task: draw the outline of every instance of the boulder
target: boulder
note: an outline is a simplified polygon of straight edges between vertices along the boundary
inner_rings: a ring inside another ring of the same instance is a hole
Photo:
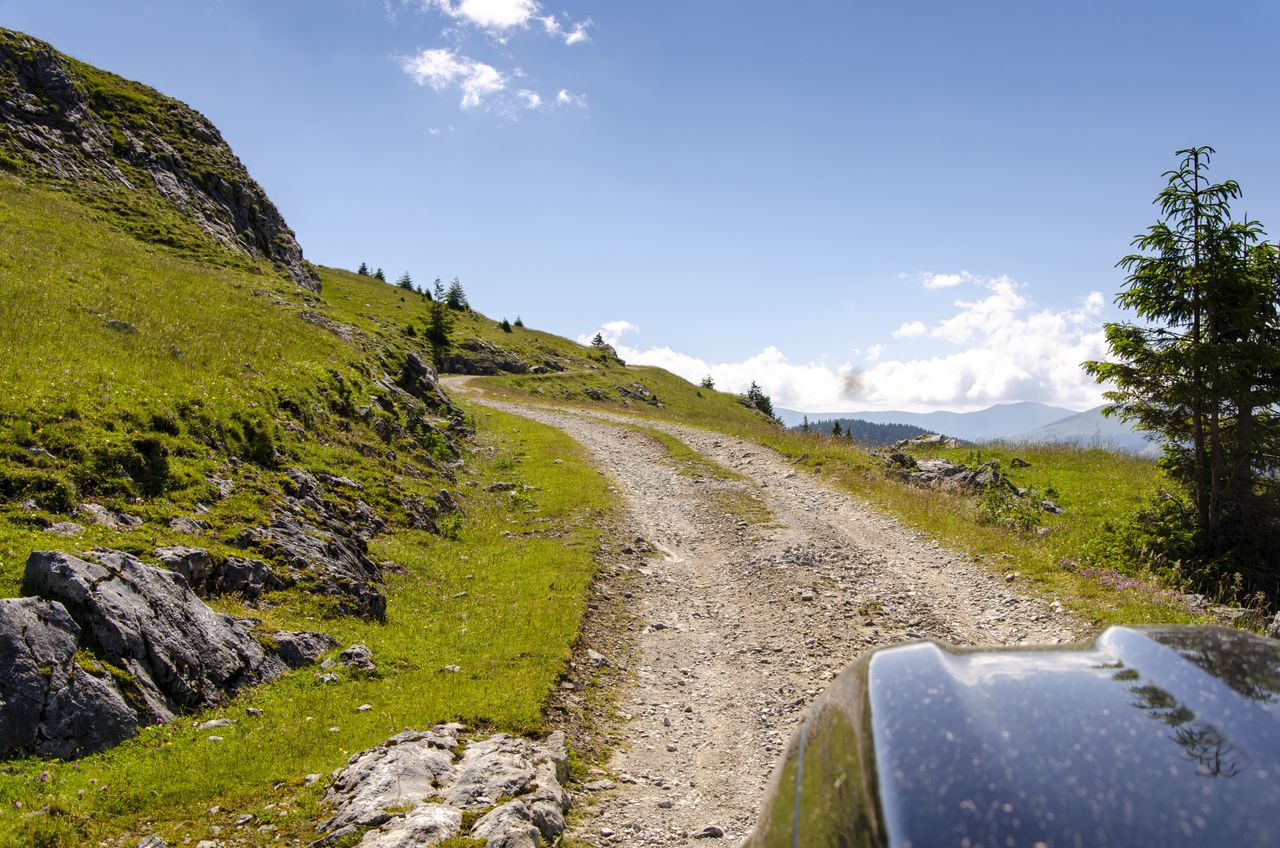
[[[461,811],[442,804],[421,804],[405,815],[396,817],[377,830],[367,832],[357,848],[418,848],[431,845],[458,835],[461,831],[462,817]]]
[[[355,644],[346,649],[339,654],[339,661],[347,667],[361,671],[370,672],[376,671],[376,666],[372,660],[372,651],[364,644]]]
[[[456,734],[461,728],[456,725],[440,725],[425,733],[406,731],[351,757],[346,765],[335,773],[333,784],[326,795],[326,801],[338,807],[335,815],[319,827],[320,832],[329,832],[350,824],[368,827],[381,825],[392,819],[391,809],[420,804],[434,796],[439,785],[451,779],[455,773],[451,749],[458,745]]]
[[[90,503],[79,504],[75,511],[75,516],[88,522],[119,531],[133,528],[142,524],[142,520],[136,517],[117,512],[98,504]]]
[[[69,759],[105,750],[136,734],[139,719],[109,675],[95,663],[101,675],[88,672],[77,661],[81,630],[61,603],[30,597],[0,599],[0,756],[31,755]]]
[[[540,848],[541,842],[538,828],[533,824],[531,816],[525,805],[518,800],[513,800],[492,810],[477,820],[471,831],[472,838],[485,840],[486,848]]]
[[[236,593],[248,600],[256,600],[264,592],[284,588],[285,582],[276,576],[268,564],[259,559],[228,557],[218,564],[204,549],[185,547],[165,547],[155,549],[155,557],[169,569],[183,575],[193,590],[203,597],[208,597]]]
[[[464,753],[458,765],[459,773],[454,782],[442,794],[448,803],[461,807],[487,806],[500,798],[526,794],[533,786],[535,776],[533,743],[525,739],[504,734],[498,734],[490,738],[470,745]]]
[[[328,634],[305,631],[278,631],[270,634],[270,638],[275,644],[276,653],[289,668],[296,669],[315,662],[321,655],[337,646],[337,640]]]
[[[61,603],[81,628],[84,643],[98,655],[132,675],[144,711],[155,721],[169,721],[177,711],[221,705],[238,689],[275,678],[286,670],[285,662],[265,649],[242,621],[214,612],[195,596],[182,575],[146,565],[130,555],[113,551],[95,552],[93,563],[62,552],[36,551],[29,556],[23,580],[23,592]]]

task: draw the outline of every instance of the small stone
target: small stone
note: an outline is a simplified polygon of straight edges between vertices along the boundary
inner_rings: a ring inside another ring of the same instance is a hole
[[[321,776],[317,773],[307,774],[304,778],[304,785],[311,785],[319,781]]]
[[[47,528],[47,532],[64,537],[72,537],[80,535],[85,532],[85,528],[81,525],[74,522],[66,521],[59,521]]]
[[[667,744],[666,748],[667,752],[677,752],[678,748],[675,744]]]
[[[722,838],[725,834],[724,830],[720,827],[715,825],[709,825],[691,835],[693,839],[716,838]]]
[[[247,824],[253,820],[254,816],[251,814],[242,814],[233,821],[236,826],[242,826]]]
[[[657,806],[661,809],[670,809],[673,807],[673,803],[670,799],[665,799],[658,802]]]
[[[460,666],[456,665],[446,665],[443,670],[447,672],[454,673],[459,673],[461,670]]]
[[[356,708],[357,712],[366,712],[372,710],[373,708],[371,704],[366,703],[362,704]]]
[[[616,788],[616,784],[611,780],[606,779],[602,779],[585,783],[583,787],[586,791],[593,792],[612,790]]]
[[[216,742],[220,742],[225,739],[221,736],[216,735],[212,735],[207,737],[207,741]]]
[[[324,674],[316,674],[315,677],[318,682],[325,684],[336,683],[339,679],[337,675],[332,673],[326,673]]]
[[[206,721],[197,725],[196,730],[201,731],[212,730],[233,725],[236,722],[227,718],[223,718]]]
[[[332,733],[337,733],[341,731],[341,728],[337,726],[334,726],[327,729]]]
[[[140,840],[137,844],[137,848],[169,848],[169,843],[158,836],[150,835]]]
[[[265,713],[261,709],[252,707],[247,707],[245,711],[247,715],[254,716],[261,716]]]

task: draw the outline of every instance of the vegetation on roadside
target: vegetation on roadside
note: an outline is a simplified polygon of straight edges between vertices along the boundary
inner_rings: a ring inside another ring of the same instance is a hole
[[[1266,241],[1259,222],[1233,219],[1230,203],[1242,194],[1236,181],[1212,184],[1207,173],[1213,148],[1195,147],[1177,152],[1182,159],[1157,199],[1163,218],[1133,241],[1138,251],[1118,263],[1130,273],[1116,303],[1135,312],[1141,323],[1110,323],[1105,326],[1112,361],[1085,363],[1098,380],[1111,384],[1109,412],[1161,436],[1164,450],[1161,463],[1174,489],[1143,509],[1129,546],[1132,555],[1149,561],[1155,570],[1175,573],[1200,591],[1273,605],[1280,601],[1280,486],[1277,482],[1280,418],[1274,413],[1280,400],[1280,249]]]
[[[158,834],[175,843],[213,838],[212,825],[246,846],[314,839],[314,824],[326,816],[321,804],[325,783],[306,784],[305,774],[329,774],[352,754],[404,729],[455,720],[483,730],[542,733],[541,707],[564,669],[584,610],[598,545],[597,532],[612,504],[608,486],[576,443],[555,429],[491,411],[477,410],[479,450],[462,477],[465,519],[446,537],[410,530],[393,531],[375,542],[375,556],[396,561],[404,571],[390,578],[388,619],[384,626],[351,618],[322,620],[303,603],[244,609],[228,599],[221,607],[229,613],[255,615],[274,628],[322,627],[342,642],[370,645],[379,670],[371,675],[340,671],[338,683],[322,684],[308,668],[240,696],[227,706],[152,729],[109,752],[66,764],[39,760],[11,761],[0,768],[0,846],[114,844],[133,846],[142,834]],[[223,741],[211,742],[194,724],[221,716],[237,722],[216,732]],[[516,490],[488,493],[489,485],[498,481],[518,484]]]

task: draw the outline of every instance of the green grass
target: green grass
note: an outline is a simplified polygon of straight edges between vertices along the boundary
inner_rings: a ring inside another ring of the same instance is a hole
[[[568,660],[594,569],[598,527],[610,505],[607,481],[593,469],[581,448],[557,430],[496,412],[478,411],[482,450],[465,483],[467,519],[454,540],[406,530],[379,540],[375,555],[396,560],[407,572],[390,580],[388,622],[383,626],[354,619],[318,620],[288,606],[251,611],[271,627],[324,627],[345,645],[360,641],[371,647],[380,672],[370,677],[341,673],[341,682],[323,686],[308,668],[238,697],[230,706],[149,730],[109,752],[68,764],[18,760],[0,767],[0,808],[25,811],[0,819],[0,845],[81,845],[122,833],[158,833],[172,841],[209,839],[208,825],[222,825],[252,846],[292,837],[307,841],[324,813],[319,804],[324,785],[304,786],[300,778],[310,772],[326,775],[353,754],[403,729],[456,719],[474,727],[520,733],[542,731],[541,705]],[[273,834],[233,828],[234,818],[247,813],[278,828]],[[484,492],[497,479],[534,487],[514,497]],[[226,715],[238,724],[211,732],[196,732],[193,722]],[[263,709],[262,717],[246,716],[244,707]],[[368,713],[355,711],[364,702],[374,706]],[[206,741],[213,732],[225,738],[219,743]]]
[[[91,844],[157,832],[174,841],[205,839],[214,825],[248,845],[312,837],[324,785],[304,786],[303,775],[330,772],[352,754],[406,727],[457,719],[478,728],[537,734],[543,700],[564,668],[584,607],[609,488],[575,443],[553,429],[486,411],[472,412],[479,439],[455,482],[441,468],[456,448],[436,432],[379,437],[376,423],[407,424],[385,384],[408,352],[426,347],[408,328],[425,324],[427,303],[371,278],[322,268],[324,292],[317,298],[263,269],[213,266],[171,249],[140,243],[70,197],[0,174],[0,383],[0,597],[16,595],[31,550],[113,547],[148,558],[158,544],[194,544],[222,554],[241,529],[263,524],[282,501],[287,467],[342,474],[362,485],[361,495],[390,524],[370,553],[405,567],[387,581],[388,617],[385,625],[334,615],[324,603],[298,589],[271,593],[259,608],[245,608],[229,597],[211,603],[224,612],[259,616],[267,628],[318,629],[373,648],[381,673],[322,686],[307,669],[241,695],[231,705],[146,731],[112,751],[68,764],[27,760],[0,765],[0,846]],[[121,532],[89,525],[84,535],[68,540],[44,529],[86,499],[144,518],[142,527]],[[464,515],[442,521],[442,536],[406,529],[404,498],[429,498],[445,486],[462,494]],[[170,517],[193,514],[203,502],[212,533],[194,538],[166,529]],[[194,730],[195,722],[225,715],[238,719],[217,744]],[[351,341],[297,317],[305,307],[352,331]],[[234,476],[231,496],[217,500],[210,476]],[[522,485],[515,496],[486,492],[499,478]],[[236,815],[254,814],[252,826],[235,828]]]
[[[500,398],[507,392],[510,396],[588,409],[612,411],[654,419],[682,423],[725,432],[754,432],[759,428],[773,428],[766,416],[741,404],[736,395],[699,387],[663,369],[649,366],[628,366],[605,371],[576,371],[556,374],[508,375],[484,379],[482,384],[486,392]],[[639,383],[656,398],[657,404],[630,399],[618,389]],[[597,400],[587,394],[588,390],[600,392],[605,400]]]

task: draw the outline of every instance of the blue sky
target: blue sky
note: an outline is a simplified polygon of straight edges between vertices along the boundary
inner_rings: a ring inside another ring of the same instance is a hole
[[[1100,322],[1120,317],[1110,303],[1123,278],[1114,266],[1133,236],[1156,219],[1152,201],[1178,147],[1217,146],[1214,175],[1241,181],[1247,211],[1280,233],[1278,4],[1271,2],[770,2],[566,0],[0,0],[0,24],[31,33],[78,57],[154,86],[208,114],[283,211],[313,261],[350,268],[362,261],[423,280],[460,277],[477,309],[578,339],[603,329],[628,359],[665,365],[694,380],[709,372],[727,390],[758,380],[779,405],[808,410],[976,408],[999,402],[1035,399],[1083,409],[1099,399],[1077,362],[1101,354]]]

